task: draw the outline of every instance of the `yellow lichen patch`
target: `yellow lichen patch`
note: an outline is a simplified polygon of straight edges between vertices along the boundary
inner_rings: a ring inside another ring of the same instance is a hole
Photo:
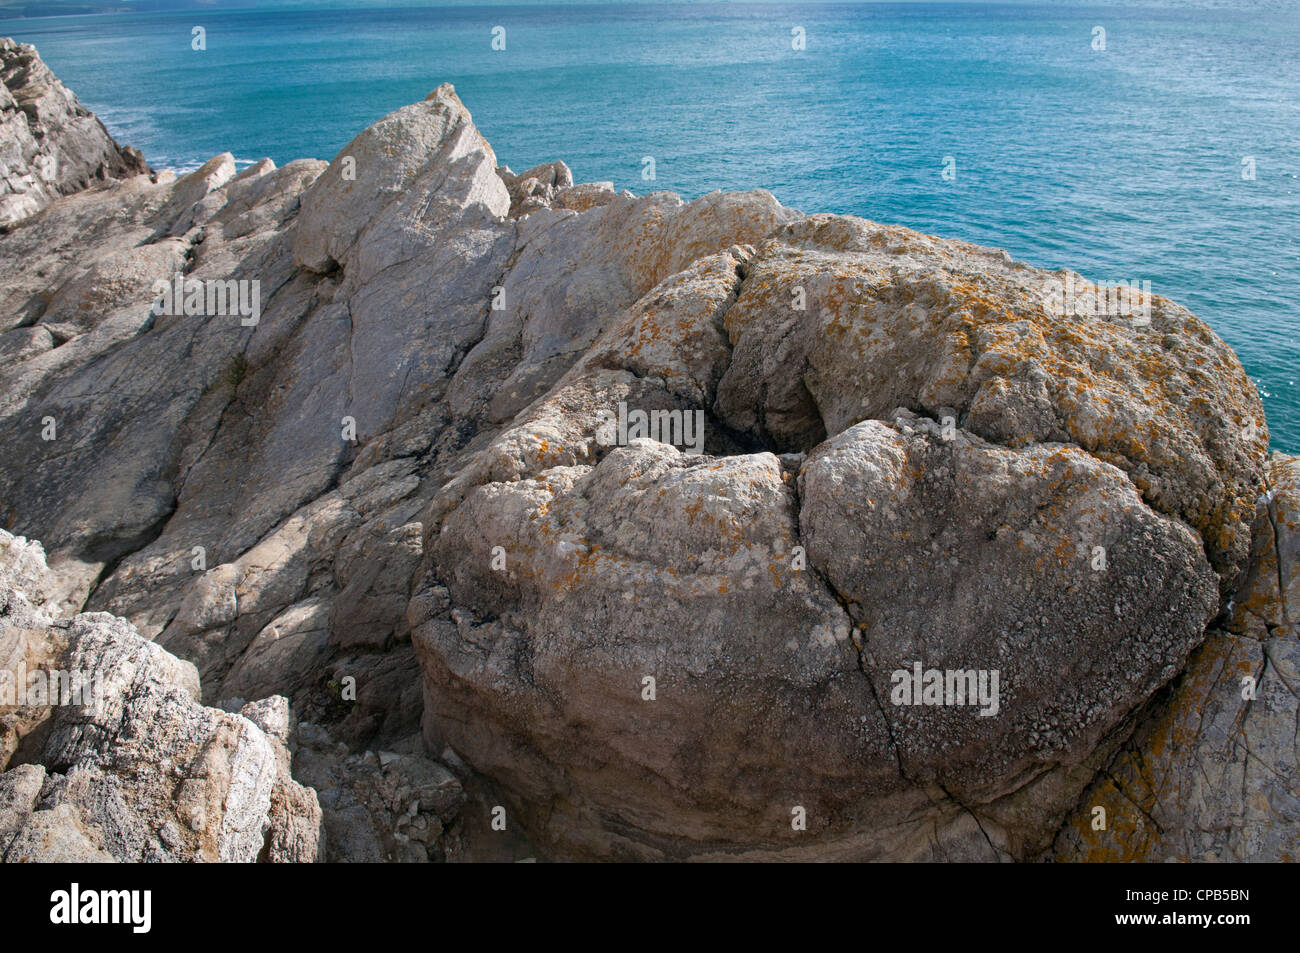
[[[1057,855],[1057,861],[1082,861],[1098,863],[1116,862],[1125,863],[1145,861],[1158,839],[1158,833],[1140,805],[1133,802],[1131,793],[1126,796],[1110,777],[1103,777],[1089,792],[1068,822],[1077,837],[1080,847],[1079,856],[1064,852]],[[1097,807],[1105,811],[1104,816],[1096,812]],[[1097,827],[1104,819],[1105,829]]]

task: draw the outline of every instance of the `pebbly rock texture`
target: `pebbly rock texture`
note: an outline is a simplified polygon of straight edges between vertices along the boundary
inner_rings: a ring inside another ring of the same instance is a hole
[[[1083,797],[1081,814],[1058,837],[1058,859],[1116,861],[1293,861],[1300,857],[1300,739],[1295,731],[1300,715],[1300,541],[1300,458],[1274,453],[1268,472],[1268,489],[1258,502],[1251,572],[1226,617],[1216,624],[1173,687],[1153,703],[1151,713]],[[1107,831],[1094,830],[1091,820],[1098,806],[1114,819]]]
[[[1290,856],[1296,835],[1296,753],[1284,688],[1295,687],[1290,592],[1269,593],[1293,558],[1280,529],[1298,506],[1292,461],[1268,458],[1263,408],[1233,352],[1185,308],[1156,297],[1148,324],[1117,315],[1060,316],[1049,305],[1052,283],[1081,276],[1037,270],[996,251],[845,216],[803,215],[761,191],[682,199],[577,183],[562,161],[515,173],[499,163],[449,84],[367,128],[330,162],[259,163],[238,173],[228,153],[181,178],[138,175],[56,200],[0,238],[0,520],[49,552],[49,573],[14,555],[12,574],[69,625],[87,665],[137,630],[154,665],[193,664],[127,708],[167,747],[222,751],[202,787],[134,800],[177,839],[146,847],[103,826],[117,742],[57,714],[41,749],[0,777],[1,804],[40,805],[49,853],[308,858],[314,787],[327,859],[968,859]],[[907,704],[898,683],[916,667],[998,678],[995,693],[948,705]],[[157,287],[180,273],[190,283],[228,283],[257,308],[156,308]],[[219,836],[208,794],[213,783],[241,792]],[[1228,669],[1255,664],[1258,696],[1243,707]],[[648,434],[626,426],[640,412],[677,429]],[[40,730],[31,718],[11,724],[14,751]],[[1110,814],[1105,831],[1090,827],[1098,804]]]
[[[321,727],[304,723],[299,730],[299,746],[295,760],[296,777],[315,788],[325,809],[327,861],[368,862],[425,862],[446,859],[448,840],[444,835],[455,823],[466,798],[461,780],[444,765],[424,757],[417,743],[409,753],[386,751],[352,754],[343,742],[334,742]]]
[[[119,146],[96,117],[86,110],[40,59],[34,47],[0,37],[0,231],[38,212],[54,198],[79,191],[94,184],[150,172],[142,155],[134,149]]]

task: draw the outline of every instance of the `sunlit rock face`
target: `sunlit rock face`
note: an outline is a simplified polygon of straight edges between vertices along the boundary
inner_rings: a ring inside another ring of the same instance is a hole
[[[0,37],[0,232],[37,212],[55,198],[85,189],[95,184],[149,172],[143,156],[132,148],[118,146],[98,119],[48,69],[33,46]]]

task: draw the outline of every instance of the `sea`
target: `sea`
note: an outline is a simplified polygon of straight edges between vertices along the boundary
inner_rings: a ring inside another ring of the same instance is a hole
[[[607,180],[638,193],[667,188],[689,199],[714,190],[770,189],[784,204],[810,212],[846,213],[997,247],[1039,267],[1071,267],[1094,281],[1136,281],[1187,305],[1234,347],[1264,401],[1274,449],[1300,453],[1300,5],[1294,0],[1171,0],[1104,5],[1040,3],[544,3],[431,5],[304,1],[0,20],[0,34],[36,44],[43,58],[120,141],[141,149],[153,167],[184,171],[228,150],[244,165],[267,155],[279,164],[301,157],[333,158],[365,125],[451,81],[501,161],[518,171],[559,157],[580,181]]]

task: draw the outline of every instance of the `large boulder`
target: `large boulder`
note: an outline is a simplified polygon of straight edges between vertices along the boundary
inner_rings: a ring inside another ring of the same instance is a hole
[[[424,514],[429,548],[415,639],[426,676],[425,728],[431,745],[448,743],[518,796],[514,807],[555,852],[602,856],[685,856],[726,849],[896,857],[900,840],[862,838],[864,816],[890,816],[919,791],[933,794],[932,821],[949,809],[980,817],[985,854],[1025,857],[1046,848],[1125,719],[1179,673],[1248,563],[1251,511],[1262,484],[1261,410],[1231,352],[1184,310],[1158,300],[1149,326],[1104,318],[1069,322],[1049,312],[1044,291],[1053,277],[986,250],[840,217],[816,216],[779,227],[755,248],[735,247],[665,279],[610,325],[581,361],[443,487]],[[638,439],[614,448],[602,430],[630,408],[699,418],[702,456]],[[999,678],[984,705],[899,704],[897,691],[916,668]],[[798,805],[811,819],[803,842],[791,838],[789,812]],[[967,850],[969,831],[954,830],[951,850]],[[655,700],[641,697],[645,677],[656,679]],[[1129,440],[1139,420],[1150,442]]]

